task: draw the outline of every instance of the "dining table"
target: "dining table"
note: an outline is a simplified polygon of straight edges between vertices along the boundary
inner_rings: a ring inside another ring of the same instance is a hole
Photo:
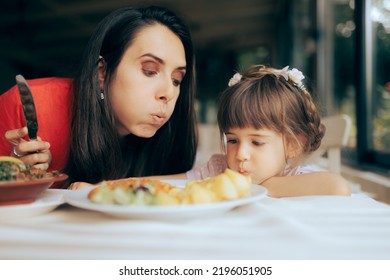
[[[265,194],[253,201],[222,211],[205,208],[201,211],[195,211],[190,215],[178,215],[174,211],[164,214],[144,216],[137,215],[120,217],[107,213],[75,206],[65,200],[72,190],[52,190],[48,189],[41,200],[30,205],[0,206],[0,260],[7,260],[188,260],[390,260],[390,205],[380,202],[361,192],[356,192],[349,196],[307,196],[284,198],[273,198]],[[179,214],[182,208],[176,207]]]

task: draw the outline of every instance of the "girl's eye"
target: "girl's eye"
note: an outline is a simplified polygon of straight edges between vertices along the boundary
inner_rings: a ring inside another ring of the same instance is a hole
[[[227,139],[227,143],[233,144],[237,143],[237,140],[235,139]]]
[[[260,146],[264,144],[264,142],[256,141],[252,141],[252,144],[256,146]]]

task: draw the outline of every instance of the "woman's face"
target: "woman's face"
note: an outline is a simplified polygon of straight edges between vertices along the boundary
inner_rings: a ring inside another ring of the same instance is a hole
[[[267,129],[244,128],[244,129],[237,128],[229,130],[225,133],[226,137],[227,158],[229,168],[237,171],[245,175],[250,175],[252,179],[253,183],[259,184],[269,178],[275,176],[279,175],[283,172],[286,165],[286,150],[284,141],[281,135]]]
[[[175,105],[180,93],[180,84],[183,79],[186,72],[186,62],[185,51],[182,43],[176,35],[166,27],[160,24],[156,24],[144,28],[136,35],[131,45],[124,53],[123,57],[116,70],[109,88],[110,94],[110,99],[116,120],[118,133],[123,136],[130,134],[140,137],[149,138],[153,136],[169,119],[174,111]]]

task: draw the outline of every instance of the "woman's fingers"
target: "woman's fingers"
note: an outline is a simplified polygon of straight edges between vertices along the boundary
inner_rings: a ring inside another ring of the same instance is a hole
[[[50,147],[50,144],[47,142],[36,139],[38,140],[26,141],[22,141],[18,144],[15,145],[15,151],[19,154],[25,155],[26,154],[38,153],[44,151],[48,151]]]
[[[41,163],[33,165],[34,168],[40,169],[44,171],[45,171],[49,168],[49,164],[47,163]]]
[[[38,136],[37,140],[27,141],[21,138],[16,138],[24,135],[24,130],[22,129],[16,130],[8,131],[6,136],[8,141],[13,145],[13,149],[10,155],[18,158],[23,161],[24,164],[32,166],[46,171],[49,167],[52,159],[52,157],[50,150],[50,143],[43,141]]]
[[[87,187],[91,187],[96,186],[85,182],[75,182],[71,184],[68,188],[70,190],[76,190],[81,189]]]
[[[5,133],[5,137],[9,143],[13,146],[13,150],[12,150],[10,155],[18,158],[22,160],[24,164],[33,166],[40,169],[44,170],[48,169],[51,163],[52,157],[50,150],[50,143],[44,141],[39,137],[35,140],[27,141],[23,139],[28,133],[27,127],[23,127],[18,129],[10,130]]]
[[[23,137],[25,137],[28,133],[27,127],[25,127],[18,129],[10,130],[5,133],[5,137],[10,144],[15,145],[16,145],[21,141]]]
[[[27,165],[33,166],[40,169],[45,170],[47,170],[51,162],[51,155],[50,151],[46,150],[47,151],[41,151],[33,153],[28,153],[23,156],[18,159],[20,159]]]

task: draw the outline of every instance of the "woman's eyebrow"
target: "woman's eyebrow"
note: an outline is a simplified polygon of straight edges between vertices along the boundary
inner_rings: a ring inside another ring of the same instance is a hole
[[[150,57],[157,61],[161,64],[165,64],[164,60],[157,56],[152,54],[153,53],[148,53],[141,55],[140,58],[145,57]]]
[[[151,53],[147,53],[145,54],[140,56],[140,58],[145,57],[150,57],[157,61],[158,62],[163,65],[165,65],[165,61],[161,58]],[[181,66],[176,68],[179,70],[183,70],[186,71],[186,66]]]

